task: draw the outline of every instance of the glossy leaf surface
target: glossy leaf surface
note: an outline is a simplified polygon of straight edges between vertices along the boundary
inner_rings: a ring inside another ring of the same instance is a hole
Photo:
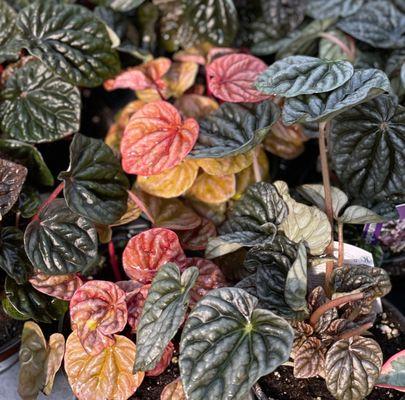
[[[183,249],[190,250],[204,250],[207,245],[209,240],[217,235],[216,228],[212,221],[202,217],[202,221],[200,225],[193,229],[189,230],[177,231]]]
[[[160,375],[163,374],[170,364],[172,360],[172,358],[174,351],[174,346],[172,342],[169,342],[169,343],[164,350],[162,357],[153,370],[150,370],[145,373],[145,376],[155,377]]]
[[[317,376],[324,376],[325,362],[326,348],[322,346],[321,340],[313,336],[311,336],[301,345],[295,355],[294,360],[294,377],[301,379],[311,378]]]

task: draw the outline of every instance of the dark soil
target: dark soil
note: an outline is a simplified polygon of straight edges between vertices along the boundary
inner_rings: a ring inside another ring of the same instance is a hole
[[[303,379],[296,379],[293,375],[293,367],[279,367],[276,371],[259,381],[261,387],[269,398],[275,400],[335,400],[327,390],[324,380],[319,378]],[[374,326],[371,330],[373,337],[381,346],[384,356],[384,362],[390,357],[399,351],[405,349],[405,334],[400,334],[399,336],[390,338],[381,331],[382,317],[379,316]],[[400,392],[383,388],[375,388],[370,395],[365,398],[368,400],[400,400],[404,394]],[[388,325],[391,330],[396,329],[400,330],[400,326],[389,312],[386,312],[388,323],[383,322],[383,325]]]

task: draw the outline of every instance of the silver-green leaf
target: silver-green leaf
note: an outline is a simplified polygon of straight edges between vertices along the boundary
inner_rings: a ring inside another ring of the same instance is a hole
[[[365,207],[358,205],[353,205],[348,207],[344,211],[339,220],[342,223],[358,224],[375,223],[384,222],[385,218],[377,214],[373,211]]]
[[[308,2],[306,11],[309,16],[316,19],[334,18],[341,17],[346,17],[355,13],[363,4],[365,0],[309,0]]]

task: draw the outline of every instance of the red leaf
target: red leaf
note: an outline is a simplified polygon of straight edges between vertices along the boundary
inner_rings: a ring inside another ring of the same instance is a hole
[[[125,272],[132,279],[143,284],[151,283],[159,268],[166,263],[170,262],[174,262],[181,266],[185,263],[185,256],[176,233],[170,230],[162,228],[153,228],[137,235],[130,239],[123,253],[123,264]]]
[[[125,300],[125,293],[115,284],[111,282],[98,280],[94,280],[86,283],[77,290],[70,301],[70,313],[72,329],[76,330],[81,343],[85,350],[90,354],[95,355],[99,353],[105,348],[110,346],[114,343],[113,334],[123,330],[127,321],[127,308]]]
[[[262,61],[254,56],[243,54],[229,54],[216,59],[207,66],[206,73],[208,88],[214,96],[224,101],[231,102],[258,102],[270,97],[255,90],[254,83],[259,73],[267,69],[267,65]]]
[[[166,370],[170,363],[173,355],[174,349],[173,343],[169,341],[169,343],[165,349],[161,359],[158,363],[154,369],[145,372],[145,376],[149,376],[154,377],[160,375]]]
[[[182,121],[180,114],[174,106],[167,102],[163,101],[157,101],[145,105],[131,117],[124,134],[121,144],[122,163],[124,172],[146,176],[158,174],[179,164],[187,155],[193,147],[198,137],[199,127],[195,119],[189,118]]]
[[[205,218],[202,218],[202,223],[197,227],[193,229],[182,231],[177,232],[178,235],[183,248],[189,250],[205,250],[208,243],[208,240],[216,236],[217,234],[215,226],[211,221]]]
[[[402,350],[395,354],[386,361],[382,367],[379,379],[376,386],[391,389],[397,390],[401,392],[405,392],[405,387],[404,370],[403,366],[405,365],[405,350]]]

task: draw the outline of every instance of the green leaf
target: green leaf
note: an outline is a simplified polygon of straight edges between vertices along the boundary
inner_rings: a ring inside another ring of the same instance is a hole
[[[307,15],[315,19],[320,19],[340,17],[346,17],[355,13],[363,4],[365,0],[309,0],[307,7]]]
[[[15,72],[7,81],[3,89],[0,93],[0,127],[8,136],[19,140],[38,143],[54,141],[78,131],[80,124],[80,111],[81,103],[79,90],[50,71],[45,65],[38,61],[34,61],[26,64]]]
[[[19,285],[11,278],[7,277],[5,283],[5,293],[10,304],[17,310],[18,314],[27,318],[31,318],[39,322],[50,323],[64,315],[68,308],[68,303],[58,299],[50,297],[37,291],[29,284]]]
[[[345,60],[352,61],[349,54],[347,52],[343,51],[341,47],[336,43],[334,41],[324,37],[322,37],[319,43],[319,56],[321,59],[336,60]],[[329,35],[343,43],[350,50],[352,50],[352,45],[354,48],[354,41],[348,36],[342,32],[338,30],[332,30],[334,31],[325,32]]]
[[[95,3],[99,5],[107,6],[116,11],[122,12],[126,12],[130,11],[134,9],[143,3],[146,0],[91,0]]]
[[[267,100],[260,103],[223,103],[219,109],[210,114],[199,122],[200,128],[198,139],[190,155],[193,158],[222,158],[248,152],[263,140],[270,128],[276,121],[279,117],[280,113],[279,108],[271,100]]]
[[[339,220],[340,222],[345,223],[356,224],[377,223],[385,221],[385,218],[377,214],[373,211],[365,207],[358,205],[354,205],[348,207],[343,213]]]
[[[58,178],[65,181],[64,194],[68,206],[76,213],[88,218],[97,223],[106,225],[115,223],[125,212],[127,208],[127,191],[129,184],[127,177],[123,172],[119,161],[115,156],[111,148],[102,141],[84,136],[80,134],[76,134],[72,141],[70,148],[70,164],[68,170],[60,173]]]
[[[198,268],[194,267],[188,267],[180,277],[180,268],[175,264],[171,263],[167,263],[160,268],[150,287],[142,312],[141,318],[137,328],[137,348],[134,371],[145,371],[152,370],[160,360],[169,341],[173,338],[183,321],[187,310],[191,290],[198,276]]]
[[[92,222],[86,218],[74,213],[69,209],[64,200],[60,199],[56,199],[49,204],[46,208],[39,213],[38,218],[33,219],[27,227],[25,232],[24,239],[25,249],[28,256],[34,266],[49,275],[61,275],[76,272],[83,272],[94,265],[97,261],[97,232]]]
[[[287,99],[284,106],[282,117],[285,124],[290,125],[299,122],[318,122],[332,119],[349,108],[375,97],[386,91],[390,91],[390,85],[389,80],[384,72],[376,69],[366,69],[355,71],[351,79],[342,86],[329,93],[321,94],[316,94]]]
[[[278,95],[285,97],[293,97],[304,94],[322,93],[330,91],[339,87],[349,80],[353,74],[353,67],[351,63],[346,61],[332,61],[306,56],[291,56],[277,61],[259,76],[256,82],[256,88],[265,94]]]
[[[5,227],[0,230],[0,268],[2,269],[19,284],[26,283],[31,274],[33,269],[26,255],[23,244],[23,232],[14,227]]]
[[[38,210],[42,203],[40,195],[38,190],[29,184],[25,184],[23,187],[18,200],[18,210],[23,218],[30,218],[34,216]]]
[[[16,41],[15,23],[16,19],[16,14],[14,10],[7,4],[5,0],[0,0],[0,64],[6,61],[14,61],[18,59],[19,53],[19,48],[15,45]]]
[[[341,20],[337,25],[337,27],[357,39],[367,43],[376,48],[401,48],[405,47],[405,34],[404,14],[399,11],[390,1],[380,0],[368,2],[353,15]]]
[[[372,390],[379,375],[383,359],[381,349],[377,342],[370,338],[365,338],[358,336],[351,337],[353,338],[340,340],[334,343],[327,353],[325,364],[326,384],[328,389],[337,400],[360,400],[365,398]]]
[[[18,16],[17,25],[21,32],[22,37],[26,42],[24,46],[31,54],[37,57],[59,75],[76,85],[88,87],[94,87],[99,85],[107,78],[118,73],[120,65],[117,53],[112,48],[110,38],[104,23],[94,16],[92,12],[81,6],[77,5],[56,4],[50,1],[40,1],[32,4],[22,10]]]
[[[34,146],[24,142],[10,139],[0,139],[0,157],[5,158],[25,166],[28,171],[27,180],[41,185],[52,186],[54,185],[54,179],[41,154]]]
[[[402,350],[391,357],[385,362],[381,370],[381,374],[378,379],[377,386],[393,389],[399,390],[403,392],[405,389],[405,350]]]
[[[331,156],[334,169],[348,193],[355,197],[378,200],[385,200],[386,196],[402,193],[405,183],[403,171],[405,163],[405,159],[403,151],[405,144],[405,108],[397,104],[395,100],[388,95],[382,95],[368,102],[348,110],[333,120],[330,131],[331,145]]]
[[[17,311],[6,296],[2,300],[2,307],[5,314],[10,317],[16,320],[21,321],[25,321],[29,319],[29,316],[27,316]]]
[[[188,48],[197,44],[208,42],[214,45],[221,46],[230,46],[234,40],[238,27],[238,17],[236,8],[232,0],[182,0],[183,13],[182,14],[179,35],[179,39],[180,43],[184,48]]]
[[[195,400],[209,399],[224,400],[228,399],[239,400],[245,399],[254,383],[261,377],[270,373],[289,358],[293,340],[293,330],[286,321],[267,310],[257,308],[257,299],[241,289],[235,288],[221,288],[209,292],[195,307],[190,314],[183,330],[180,346],[180,367],[181,377],[187,398]]]
[[[18,198],[26,177],[27,173],[27,169],[20,165],[7,160],[0,159],[0,222],[2,217],[8,213]]]

